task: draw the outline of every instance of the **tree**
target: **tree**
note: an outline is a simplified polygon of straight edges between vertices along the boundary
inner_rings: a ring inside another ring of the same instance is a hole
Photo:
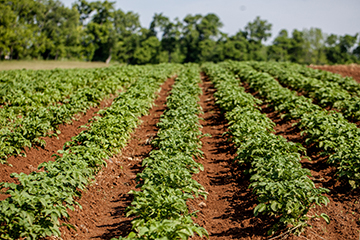
[[[37,33],[38,31],[35,18],[35,11],[41,4],[32,0],[15,0],[11,1],[7,0],[0,0],[0,11],[1,12],[0,19],[0,52],[2,52],[10,57],[10,59],[19,59],[30,55],[34,55],[34,45],[41,38]]]
[[[249,22],[245,27],[245,31],[241,32],[245,36],[249,43],[248,44],[248,54],[250,60],[254,60],[263,61],[267,59],[266,47],[262,44],[262,42],[267,40],[271,35],[271,30],[272,24],[269,23],[265,20],[261,20],[259,16],[252,22]]]
[[[245,32],[249,40],[254,41],[257,43],[262,43],[262,41],[266,41],[270,36],[271,38],[271,32],[272,24],[269,23],[265,20],[261,20],[259,16],[257,16],[255,20],[253,22],[249,22],[245,28]]]
[[[358,63],[360,63],[360,40],[359,38],[357,45],[357,46],[358,47],[354,48],[353,53],[354,57],[356,58]]]
[[[197,26],[199,22],[202,17],[200,14],[193,16],[189,14],[183,19],[184,24],[181,41],[181,48],[183,53],[186,57],[185,56],[184,62],[199,62],[200,60],[199,56],[200,56],[199,46],[200,34],[197,29]]]
[[[157,36],[158,32],[156,30],[158,27],[162,34],[161,37],[161,49],[167,52],[168,58],[168,62],[172,62],[172,58],[172,54],[178,50],[179,50],[180,44],[181,30],[183,26],[181,22],[180,22],[176,17],[175,22],[171,22],[168,17],[164,16],[161,12],[160,14],[155,14],[151,23],[150,28],[150,35],[155,36]],[[179,59],[175,59],[173,62],[177,62],[178,60]]]
[[[221,34],[220,29],[222,25],[219,18],[214,14],[210,13],[203,17],[199,14],[194,16],[188,14],[184,19],[185,24],[183,30],[183,36],[181,40],[182,50],[185,55],[186,55],[185,62],[196,62],[209,61],[213,58],[212,54],[215,50],[217,46],[216,42]]]
[[[106,0],[104,2],[98,1],[89,3],[85,0],[79,0],[75,5],[79,12],[79,19],[83,24],[86,34],[82,41],[88,51],[93,51],[89,55],[92,61],[104,61],[109,62],[111,58],[114,48],[118,40],[114,25],[115,10],[114,6],[116,2],[110,2]]]
[[[115,31],[118,37],[117,41],[114,48],[113,54],[116,60],[126,63],[130,63],[134,62],[134,56],[135,50],[139,47],[140,43],[140,39],[139,35],[141,31],[141,28],[139,20],[139,15],[132,12],[131,11],[126,13],[119,9],[115,11],[114,16]]]
[[[291,45],[288,51],[289,57],[291,62],[301,63],[302,65],[305,61],[304,58],[305,52],[304,48],[305,44],[305,40],[302,32],[295,29],[296,30],[293,30],[291,39],[290,44]]]
[[[79,14],[76,8],[74,7],[70,9],[66,7],[58,0],[47,0],[36,10],[36,20],[38,27],[38,34],[42,36],[42,41],[38,41],[34,45],[37,47],[42,49],[41,52],[42,57],[46,59],[71,58],[77,58],[81,53],[81,37],[82,31],[79,19]]]
[[[146,37],[139,47],[135,49],[134,56],[134,63],[137,64],[145,64],[150,63],[154,64],[159,63],[158,59],[158,55],[160,48],[161,43],[160,42],[157,37],[153,36],[151,36],[148,38]]]
[[[278,36],[274,39],[273,44],[274,45],[269,46],[268,54],[268,58],[271,60],[282,61],[289,61],[290,59],[288,52],[291,47],[291,40],[288,36],[288,32],[284,29],[282,30],[281,30]]]
[[[304,41],[305,59],[305,63],[308,64],[312,63],[315,64],[324,64],[327,62],[325,52],[325,42],[324,35],[321,30],[322,29],[316,28],[312,28],[308,29],[304,29],[303,31]]]

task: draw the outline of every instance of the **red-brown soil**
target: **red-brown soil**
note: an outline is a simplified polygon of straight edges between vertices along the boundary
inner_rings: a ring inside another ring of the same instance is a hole
[[[166,107],[165,102],[174,81],[174,79],[168,79],[162,86],[161,92],[155,102],[155,106],[150,110],[149,115],[141,117],[142,124],[133,132],[130,140],[127,146],[123,149],[121,154],[112,157],[108,161],[108,166],[97,175],[94,183],[88,187],[79,201],[83,208],[81,211],[78,207],[74,212],[69,211],[70,219],[62,222],[71,223],[77,230],[70,230],[64,227],[61,230],[63,239],[109,239],[121,236],[127,236],[131,230],[131,223],[132,217],[126,217],[125,208],[129,206],[132,200],[132,196],[127,193],[131,190],[135,190],[137,185],[135,181],[136,174],[142,171],[141,163],[144,158],[146,158],[152,149],[150,142],[152,138],[156,136],[158,129],[156,125]]]
[[[310,65],[309,67],[316,69],[318,69],[325,70],[330,72],[337,73],[345,77],[346,76],[353,77],[359,84],[360,82],[360,65],[356,64],[352,64],[348,65],[335,65],[331,66],[327,65]]]
[[[310,220],[309,223],[312,227],[305,230],[300,237],[286,234],[281,237],[284,239],[325,239],[329,240],[346,239],[359,239],[360,233],[360,207],[359,190],[352,190],[346,182],[341,182],[336,179],[336,168],[331,166],[326,163],[328,156],[323,155],[321,150],[312,145],[305,145],[306,136],[301,136],[300,131],[295,125],[297,121],[294,120],[288,121],[281,119],[279,113],[264,103],[261,107],[263,112],[276,124],[275,130],[275,134],[280,135],[293,142],[300,143],[305,147],[307,152],[306,156],[310,157],[310,161],[303,156],[302,166],[310,170],[312,175],[311,178],[314,182],[316,187],[323,187],[330,190],[329,194],[325,194],[330,200],[330,204],[325,207],[320,207],[310,210],[309,215],[325,213],[332,219],[329,225],[322,219],[315,218]],[[246,91],[258,97],[257,93],[251,90],[246,82],[244,85]]]
[[[63,124],[59,125],[59,129],[62,133],[58,135],[58,138],[54,137],[44,137],[46,144],[44,147],[29,148],[25,148],[26,157],[20,156],[12,156],[7,159],[8,164],[2,164],[0,167],[0,182],[17,182],[17,179],[11,178],[10,175],[12,173],[23,173],[28,174],[36,170],[39,164],[44,162],[50,161],[54,161],[56,157],[52,157],[52,155],[57,153],[57,151],[63,148],[64,143],[71,140],[71,137],[75,136],[85,129],[79,127],[87,124],[89,119],[93,118],[100,109],[111,105],[113,97],[105,99],[100,103],[98,107],[93,107],[88,110],[85,114],[78,114],[76,119],[70,124]],[[0,195],[0,200],[6,199],[7,195]]]
[[[200,104],[203,109],[204,113],[201,117],[205,120],[200,122],[203,127],[201,132],[212,135],[201,140],[203,144],[201,149],[204,153],[204,158],[197,161],[204,165],[204,171],[194,176],[194,179],[203,185],[209,194],[206,201],[202,198],[191,200],[188,205],[191,211],[199,210],[195,222],[204,227],[209,232],[209,239],[267,239],[266,233],[274,223],[274,219],[263,216],[255,217],[253,211],[257,203],[257,198],[248,187],[250,183],[249,176],[244,173],[246,168],[234,162],[236,155],[236,149],[226,135],[222,136],[227,130],[227,122],[219,108],[215,103],[213,93],[216,91],[210,82],[203,78],[202,88],[203,94],[200,99]],[[191,239],[201,239],[198,236]]]
[[[340,182],[334,177],[336,169],[326,164],[327,156],[321,156],[321,152],[312,145],[308,146],[304,144],[305,136],[301,136],[298,128],[292,125],[297,121],[286,121],[280,118],[279,114],[265,104],[261,106],[263,112],[276,123],[275,134],[280,134],[290,141],[302,143],[307,150],[308,155],[314,161],[302,160],[303,167],[310,169],[316,186],[328,188],[331,192],[327,195],[331,202],[327,207],[317,208],[311,211],[319,214],[323,212],[329,215],[332,223],[328,224],[322,219],[313,219],[308,222],[313,228],[307,228],[300,237],[278,233],[270,237],[265,234],[276,220],[266,216],[254,217],[253,210],[257,203],[256,195],[249,188],[249,176],[245,174],[247,168],[232,162],[236,155],[236,150],[223,133],[227,131],[227,123],[223,115],[214,101],[213,94],[215,90],[210,82],[203,78],[202,88],[204,93],[199,101],[204,111],[201,123],[203,133],[208,133],[213,136],[202,138],[204,158],[197,160],[204,165],[204,171],[194,175],[194,179],[201,183],[209,194],[207,200],[200,198],[195,199],[188,202],[190,211],[199,210],[195,222],[207,229],[211,239],[270,239],[276,237],[276,239],[359,239],[360,227],[360,207],[359,190],[351,191],[346,182]],[[125,210],[130,204],[133,198],[127,193],[136,187],[135,178],[136,174],[142,170],[141,160],[147,157],[152,148],[148,141],[157,134],[156,124],[165,108],[165,101],[173,80],[169,80],[163,85],[160,95],[149,115],[141,118],[143,122],[134,132],[128,146],[123,149],[121,154],[114,156],[108,160],[108,166],[101,171],[92,185],[88,187],[79,201],[83,209],[76,208],[75,212],[69,211],[71,218],[62,222],[74,224],[77,231],[62,227],[62,239],[111,239],[112,237],[125,236],[131,231],[131,217],[127,219]],[[35,169],[37,164],[30,161],[23,166],[33,165]],[[60,143],[58,148],[54,147],[54,153],[64,145]],[[246,87],[248,92],[257,95]],[[191,239],[201,239],[197,236]],[[53,144],[48,142],[47,147]],[[69,138],[77,133],[74,132]]]
[[[317,187],[325,187],[332,191],[327,195],[331,202],[327,207],[317,208],[310,212],[319,214],[323,212],[329,215],[332,223],[328,224],[322,219],[313,219],[308,222],[313,228],[307,228],[300,237],[291,235],[278,233],[272,236],[267,236],[267,232],[276,220],[266,216],[254,217],[253,210],[257,203],[256,197],[249,188],[249,177],[244,173],[245,167],[232,162],[236,155],[236,150],[223,133],[227,131],[227,123],[223,115],[214,101],[213,94],[215,90],[210,82],[205,79],[202,84],[203,92],[200,103],[204,111],[202,125],[202,133],[208,133],[213,136],[202,138],[204,158],[197,160],[204,165],[204,171],[194,175],[194,179],[201,183],[209,194],[207,200],[200,198],[189,201],[188,204],[190,211],[199,210],[194,221],[208,230],[210,239],[269,239],[275,237],[279,239],[359,239],[360,215],[359,191],[351,191],[346,183],[340,182],[334,177],[336,169],[326,164],[327,156],[321,156],[321,152],[313,146],[306,146],[304,143],[306,136],[301,136],[298,128],[292,125],[297,121],[287,121],[280,118],[279,114],[265,104],[261,106],[263,112],[276,123],[275,134],[280,134],[290,141],[302,143],[307,148],[307,155],[312,158],[311,162],[304,158],[302,162],[303,166],[311,170],[313,180]],[[135,189],[135,174],[142,170],[140,162],[151,150],[151,146],[144,144],[148,138],[156,134],[157,130],[155,125],[164,108],[165,98],[161,96],[158,100],[163,99],[162,108],[154,118],[154,109],[152,109],[149,116],[143,118],[144,122],[135,132],[128,146],[123,151],[122,155],[111,158],[112,160],[97,178],[96,183],[92,185],[80,200],[83,210],[78,210],[70,213],[71,219],[65,222],[75,225],[78,231],[62,229],[63,239],[111,239],[111,237],[126,236],[131,228],[131,218],[126,218],[125,209],[131,202],[132,198],[127,194],[129,190]],[[144,126],[148,120],[152,128]],[[201,239],[197,236],[191,239]],[[145,133],[143,129],[148,129]]]

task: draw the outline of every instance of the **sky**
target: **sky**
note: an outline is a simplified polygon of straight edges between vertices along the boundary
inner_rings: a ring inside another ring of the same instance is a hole
[[[264,20],[272,24],[272,36],[269,41],[275,38],[282,29],[286,29],[290,33],[295,29],[302,31],[303,29],[320,28],[324,33],[329,34],[343,35],[347,34],[354,35],[360,32],[360,0],[109,0],[116,1],[116,8],[126,12],[131,11],[139,14],[142,27],[148,28],[155,13],[161,13],[173,20],[177,17],[181,20],[188,14],[198,14],[205,15],[209,13],[215,13],[220,19],[223,24],[222,32],[233,35],[240,30],[244,30],[248,22],[254,21],[257,16]],[[74,0],[59,0],[69,7],[76,1]]]

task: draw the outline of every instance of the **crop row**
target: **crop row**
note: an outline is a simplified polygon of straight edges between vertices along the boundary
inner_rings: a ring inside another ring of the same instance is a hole
[[[268,73],[277,79],[283,85],[289,86],[295,90],[303,92],[308,96],[317,100],[322,107],[330,106],[341,111],[346,118],[356,120],[360,120],[360,97],[351,95],[348,91],[344,90],[337,82],[324,81],[314,78],[306,77],[303,75],[294,71],[290,68],[285,68],[276,63],[272,63],[250,62],[249,64],[256,69]]]
[[[77,91],[82,90],[95,97],[101,93],[90,94],[89,89],[97,89],[101,88],[105,92],[103,96],[116,91],[125,84],[129,85],[131,78],[128,76],[134,76],[139,71],[134,71],[134,67],[109,67],[111,68],[91,69],[55,70],[21,71],[17,70],[11,71],[4,71],[0,72],[0,96],[2,108],[0,110],[0,119],[1,127],[6,126],[20,120],[33,112],[51,106],[58,107],[73,101],[81,96]]]
[[[359,84],[351,77],[343,77],[339,74],[333,73],[327,71],[315,69],[305,66],[299,64],[291,63],[285,62],[287,63],[280,63],[281,66],[284,67],[289,70],[292,71],[299,73],[305,76],[306,77],[314,78],[320,80],[324,82],[331,82],[336,83],[342,88],[347,91],[353,96],[360,96],[360,84]]]
[[[14,108],[14,112],[18,114],[26,114],[26,110],[33,110],[37,107],[42,106],[47,106],[56,103],[65,103],[69,97],[78,90],[86,87],[91,88],[95,87],[101,82],[110,78],[123,80],[128,77],[139,76],[152,68],[151,67],[125,66],[114,66],[105,68],[91,69],[66,69],[44,70],[12,70],[0,72],[0,105],[6,106],[10,108]]]
[[[103,117],[95,117],[87,128],[69,142],[65,143],[63,150],[59,151],[54,162],[50,161],[40,164],[38,170],[27,175],[23,173],[11,175],[18,179],[19,184],[11,183],[1,183],[0,188],[7,188],[6,193],[11,196],[0,202],[0,239],[16,239],[25,237],[29,239],[37,239],[51,235],[60,236],[59,225],[59,218],[68,217],[67,209],[73,210],[76,203],[75,197],[81,196],[81,192],[92,180],[95,174],[106,164],[105,160],[124,147],[132,131],[139,123],[139,117],[147,112],[152,105],[160,85],[165,80],[163,76],[172,74],[177,67],[170,65],[164,65],[153,73],[153,77],[140,78],[125,92],[121,92],[110,107],[98,112]]]
[[[345,178],[352,187],[356,188],[360,186],[360,157],[358,153],[360,152],[360,129],[354,124],[347,121],[341,113],[325,110],[316,105],[311,103],[311,99],[302,96],[298,96],[297,93],[281,86],[278,81],[268,74],[257,71],[245,63],[235,62],[223,63],[223,66],[230,69],[239,76],[241,81],[245,81],[249,83],[250,87],[259,93],[262,97],[266,98],[268,103],[276,109],[283,117],[293,119],[301,119],[297,125],[305,135],[307,144],[314,143],[318,148],[323,150],[323,154],[329,155],[329,163],[337,167],[337,173],[339,177]]]
[[[74,114],[84,112],[89,108],[98,104],[106,96],[110,94],[115,94],[120,90],[127,87],[133,83],[142,75],[145,77],[150,75],[157,70],[148,66],[146,67],[118,67],[104,68],[92,70],[57,70],[51,75],[52,71],[47,71],[48,74],[41,74],[39,79],[33,79],[36,75],[36,71],[29,71],[34,74],[30,80],[21,82],[21,78],[19,79],[19,83],[10,80],[6,81],[3,78],[4,91],[6,94],[6,103],[0,110],[0,121],[1,125],[0,134],[0,162],[5,162],[9,156],[21,154],[27,156],[24,151],[24,147],[31,147],[38,145],[44,146],[47,143],[40,137],[59,135],[58,125],[66,122],[69,123],[74,118]],[[46,82],[42,77],[50,77]],[[26,77],[25,71],[20,77]],[[59,91],[61,96],[57,96],[56,91]],[[65,83],[60,83],[63,78]],[[26,85],[30,86],[27,91]],[[9,98],[11,95],[15,99]],[[14,87],[20,87],[16,90]]]
[[[195,233],[201,236],[207,235],[206,230],[194,223],[191,217],[196,216],[195,212],[190,213],[186,204],[187,200],[199,195],[206,196],[204,189],[201,185],[192,178],[192,174],[200,172],[198,170],[204,168],[192,158],[202,157],[200,138],[203,136],[200,130],[199,116],[202,112],[198,103],[201,90],[198,84],[200,80],[199,69],[197,65],[186,65],[180,73],[171,91],[171,95],[167,99],[167,108],[163,114],[158,124],[159,130],[157,137],[151,142],[154,148],[151,152],[149,157],[143,160],[143,165],[146,168],[136,176],[139,183],[140,191],[131,191],[134,197],[133,201],[127,210],[127,215],[134,215],[137,217],[132,221],[133,231],[125,238],[121,237],[118,239],[187,239]]]
[[[262,102],[251,95],[245,92],[244,88],[239,86],[239,80],[235,78],[234,74],[217,65],[210,64],[205,66],[205,72],[214,84],[217,91],[215,94],[216,102],[226,113],[226,118],[229,123],[229,133],[237,148],[237,158],[239,164],[246,163],[251,164],[250,175],[251,186],[258,197],[259,204],[254,209],[255,216],[259,213],[266,213],[270,215],[279,217],[279,222],[272,227],[271,231],[291,225],[292,225],[294,230],[299,231],[306,225],[306,222],[309,218],[308,212],[315,204],[319,205],[328,203],[329,199],[321,194],[328,191],[323,188],[317,188],[309,177],[311,174],[309,170],[301,167],[299,152],[304,152],[304,148],[299,144],[287,141],[284,137],[273,134],[275,125],[266,115],[261,113],[260,108],[256,105]],[[322,217],[328,221],[328,217],[322,213]]]

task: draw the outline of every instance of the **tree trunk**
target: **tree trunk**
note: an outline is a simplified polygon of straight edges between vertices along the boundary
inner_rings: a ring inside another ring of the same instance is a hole
[[[106,60],[106,64],[109,64],[111,60],[111,49],[110,47],[109,54],[109,55],[107,59]]]
[[[10,52],[10,60],[12,60],[13,51],[13,47],[11,47]]]
[[[111,53],[108,58],[106,60],[106,64],[109,64],[111,60]]]
[[[171,51],[168,51],[168,62],[171,63]]]

